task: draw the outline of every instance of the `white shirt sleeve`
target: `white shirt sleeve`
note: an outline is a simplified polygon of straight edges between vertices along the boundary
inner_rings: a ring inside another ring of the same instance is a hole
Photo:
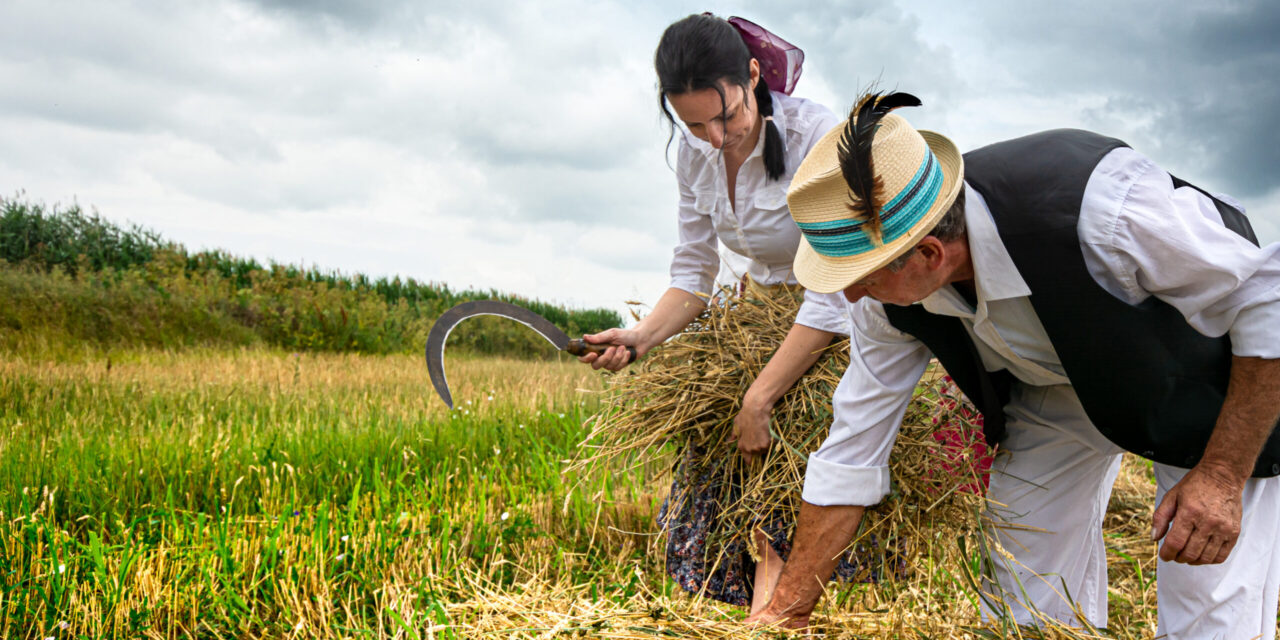
[[[841,123],[841,119],[828,109],[819,105],[814,116],[813,125],[803,132],[803,136],[800,142],[802,153],[798,156],[802,160],[807,154],[828,131]]]
[[[850,309],[842,293],[822,294],[806,290],[803,302],[794,323],[841,335],[850,335]],[[795,142],[802,153],[794,155],[794,162],[796,166],[826,132],[838,124],[839,120],[829,109],[813,103],[806,116],[812,119],[813,125],[799,129]],[[789,167],[793,172],[795,167]]]
[[[1280,358],[1280,243],[1260,248],[1226,228],[1212,200],[1190,187],[1174,188],[1170,176],[1142,154],[1123,147],[1108,154],[1093,173],[1083,199],[1079,231],[1086,264],[1097,283],[1118,298],[1135,305],[1153,295],[1176,308],[1197,331],[1212,338],[1229,334],[1235,356]]]
[[[826,440],[809,458],[802,496],[805,501],[819,506],[842,505],[870,506],[879,502],[890,490],[889,456],[911,397],[931,357],[930,351],[917,339],[899,331],[890,324],[880,303],[867,297],[852,306],[851,361],[833,396],[833,422]]]
[[[805,290],[804,299],[798,311],[794,323],[844,336],[850,335],[850,316],[849,305],[843,296],[842,292],[823,294]]]
[[[678,226],[678,240],[670,267],[671,287],[681,289],[694,294],[713,295],[714,280],[719,268],[718,241],[710,212],[699,210],[695,195],[689,185],[688,177],[690,154],[683,142],[676,173],[679,185]]]

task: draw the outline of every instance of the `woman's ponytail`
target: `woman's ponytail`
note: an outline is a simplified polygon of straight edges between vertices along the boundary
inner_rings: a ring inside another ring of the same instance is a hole
[[[765,137],[763,152],[763,159],[768,177],[772,180],[779,180],[786,173],[785,160],[785,147],[780,132],[772,119],[773,111],[773,102],[771,92],[766,82],[762,78],[757,82],[754,92],[758,110],[762,119],[763,129],[762,133]]]

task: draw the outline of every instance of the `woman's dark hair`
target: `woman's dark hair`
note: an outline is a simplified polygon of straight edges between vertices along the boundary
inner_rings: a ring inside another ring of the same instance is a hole
[[[655,54],[655,68],[658,76],[660,107],[671,128],[668,145],[674,137],[675,121],[667,106],[666,97],[706,89],[713,89],[721,96],[722,112],[726,106],[724,93],[720,81],[747,89],[750,82],[750,61],[752,57],[739,32],[725,20],[707,14],[695,14],[673,23],[663,33]],[[765,136],[764,162],[769,179],[778,180],[785,172],[785,151],[780,132],[771,119],[765,119],[763,132]],[[762,76],[753,91],[761,118],[773,115],[772,95]]]

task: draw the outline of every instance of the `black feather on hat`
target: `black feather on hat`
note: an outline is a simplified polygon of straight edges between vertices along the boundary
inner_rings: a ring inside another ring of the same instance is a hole
[[[851,192],[848,207],[855,217],[861,219],[867,234],[877,245],[882,244],[880,209],[883,204],[883,183],[873,169],[872,149],[874,135],[880,120],[894,109],[906,106],[921,106],[922,102],[913,95],[901,92],[882,94],[878,92],[868,92],[862,97],[851,111],[838,144],[838,162],[845,180]]]

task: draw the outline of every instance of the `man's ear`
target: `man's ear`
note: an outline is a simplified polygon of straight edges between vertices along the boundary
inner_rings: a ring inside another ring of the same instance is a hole
[[[927,267],[931,270],[941,267],[945,261],[946,257],[947,248],[937,237],[929,235],[922,239],[917,245],[916,250],[924,260]]]

